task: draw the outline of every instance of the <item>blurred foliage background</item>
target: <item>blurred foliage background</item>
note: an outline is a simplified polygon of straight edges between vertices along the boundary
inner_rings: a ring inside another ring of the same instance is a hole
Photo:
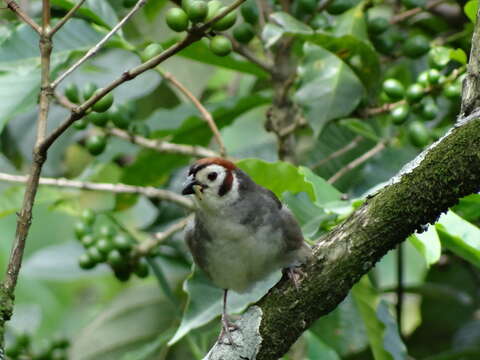
[[[215,31],[233,39],[233,53],[228,40],[214,48],[213,39],[201,39],[164,63],[113,90],[113,105],[106,113],[93,112],[69,129],[51,148],[42,176],[92,182],[156,187],[179,193],[191,156],[159,151],[133,143],[133,136],[219,150],[210,129],[193,103],[164,74],[174,77],[209,110],[219,129],[228,154],[259,183],[273,190],[295,212],[307,240],[312,243],[349,214],[367,194],[380,187],[429,144],[443,135],[454,123],[459,110],[462,76],[465,72],[478,1],[372,0],[329,0],[248,1],[239,9],[233,29]],[[41,186],[36,202],[33,220],[17,290],[14,317],[8,325],[7,353],[11,359],[202,359],[218,335],[221,293],[200,274],[191,272],[192,262],[179,231],[138,255],[138,245],[183,220],[190,210],[174,202],[141,195]],[[376,359],[478,359],[480,355],[480,194],[468,196],[421,234],[414,234],[398,249],[387,254],[335,311],[317,321],[283,359]],[[38,36],[5,8],[0,13],[0,174],[25,174],[31,161],[40,79]],[[162,0],[150,0],[107,44],[103,50],[65,80],[57,91],[75,103],[181,39],[186,32],[174,32],[164,19],[177,4]],[[129,11],[136,1],[86,1],[77,13],[55,36],[52,58],[52,77],[58,76],[90,48]],[[6,268],[24,186],[0,181],[0,267]],[[239,312],[264,294],[280,275],[276,274],[249,294],[232,297],[229,312]],[[54,102],[48,121],[51,130],[68,115],[68,110]],[[52,16],[59,19],[76,3],[70,0],[52,0]],[[41,0],[23,0],[18,2],[34,19],[40,16]],[[171,20],[182,28],[182,17]]]

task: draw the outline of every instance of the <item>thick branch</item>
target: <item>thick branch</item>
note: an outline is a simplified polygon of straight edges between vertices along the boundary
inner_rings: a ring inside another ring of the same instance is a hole
[[[182,196],[170,191],[148,186],[136,186],[119,183],[114,184],[110,183],[102,183],[83,181],[73,180],[62,178],[49,178],[41,177],[38,184],[59,187],[74,188],[83,190],[102,191],[117,193],[140,194],[150,198],[155,198],[172,202],[188,209],[192,209],[193,205],[192,201],[183,196]],[[0,173],[0,181],[19,183],[26,183],[28,179],[27,176],[19,175],[15,175],[4,173]]]

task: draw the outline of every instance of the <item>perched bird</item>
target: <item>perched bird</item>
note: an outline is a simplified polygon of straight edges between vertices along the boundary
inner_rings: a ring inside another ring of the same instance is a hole
[[[195,216],[186,228],[185,237],[195,262],[206,274],[217,287],[224,288],[221,341],[225,334],[229,342],[233,344],[229,328],[237,328],[228,321],[226,308],[228,290],[231,289],[239,293],[246,292],[256,282],[266,277],[274,271],[285,268],[290,277],[295,281],[294,268],[307,260],[311,253],[311,249],[304,241],[299,225],[288,208],[280,202],[273,192],[255,183],[250,177],[231,162],[222,158],[203,158],[194,163],[190,168],[182,195],[193,194],[196,205]]]

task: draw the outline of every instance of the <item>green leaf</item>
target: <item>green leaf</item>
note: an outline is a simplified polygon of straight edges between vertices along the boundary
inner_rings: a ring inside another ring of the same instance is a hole
[[[315,204],[321,207],[329,203],[334,202],[341,201],[342,193],[337,190],[333,185],[329,184],[326,180],[312,172],[309,168],[301,166],[298,171],[299,173],[304,176],[304,181],[312,185],[314,193]]]
[[[366,23],[365,22],[364,5],[362,1],[358,5],[350,9],[337,17],[337,21],[334,28],[334,34],[338,36],[348,35],[352,35],[361,40],[369,42],[369,40]]]
[[[452,211],[450,211],[446,214],[442,215],[435,226],[441,239],[442,245],[456,254],[480,268],[480,229],[476,226],[460,217]]]
[[[171,345],[178,341],[189,332],[194,329],[203,326],[222,313],[222,306],[223,290],[216,287],[210,282],[203,272],[194,267],[192,273],[184,283],[183,289],[188,295],[188,300],[181,323],[175,334],[168,344]],[[273,273],[267,278],[256,283],[252,289],[243,294],[238,294],[233,291],[229,291],[228,296],[228,313],[230,314],[242,312],[250,304],[255,302],[265,295],[272,286],[279,281],[282,272],[278,271]]]
[[[74,340],[70,353],[72,360],[119,359],[123,355],[131,351],[137,350],[161,336],[164,332],[169,330],[176,315],[173,305],[162,295],[157,286],[147,285],[130,287],[116,298],[107,308],[104,312],[96,316],[95,320],[82,331]]]
[[[313,34],[313,29],[307,25],[303,22],[298,20],[289,14],[284,12],[276,12],[269,15],[269,20],[271,21],[281,28],[284,34],[290,35],[294,35],[299,34],[308,35]]]
[[[306,43],[304,46],[305,60],[299,69],[301,84],[295,95],[296,101],[305,108],[307,118],[311,127],[313,128],[315,136],[319,134],[326,122],[333,119],[347,116],[354,110],[359,103],[364,93],[364,87],[352,70],[341,60],[329,52],[316,45]]]
[[[321,340],[312,332],[308,331],[306,334],[307,342],[307,352],[308,356],[307,360],[316,360],[320,359],[325,360],[341,360],[336,351],[331,348],[327,345]]]
[[[467,56],[464,50],[460,48],[456,48],[458,49],[450,49],[449,55],[451,59],[456,61],[462,64],[467,64]]]
[[[148,1],[145,5],[143,9],[144,14],[145,14],[147,19],[151,22],[153,22],[164,7],[167,3],[167,0],[159,0],[155,1]]]
[[[273,24],[267,23],[264,27],[262,31],[261,37],[263,42],[264,42],[266,48],[270,48],[272,46],[279,40],[280,40],[284,33],[282,28],[279,26]]]
[[[230,55],[231,56],[220,57],[212,53],[206,41],[199,41],[190,45],[186,48],[178,53],[179,55],[192,60],[218,67],[221,67],[256,76],[260,78],[267,78],[268,74],[258,66],[250,62],[236,59],[234,56]],[[176,43],[178,39],[173,39],[162,44],[166,49]]]
[[[2,192],[0,192],[0,218],[14,213],[20,209],[22,205],[25,188],[24,186],[11,186],[6,189]],[[49,204],[53,203],[58,200],[63,198],[65,194],[57,189],[47,188],[41,187],[38,191],[35,202],[35,204]]]
[[[340,125],[345,127],[358,134],[377,142],[379,138],[372,126],[367,122],[363,120],[356,118],[346,118],[348,119],[343,119],[339,121]]]
[[[430,226],[428,230],[424,232],[419,234],[411,235],[408,239],[413,246],[422,254],[428,266],[436,263],[440,259],[441,253],[441,244],[436,230],[434,226]]]
[[[478,1],[476,0],[471,0],[467,2],[464,7],[464,11],[467,16],[471,21],[473,23],[477,22],[476,21],[477,14],[478,10]]]
[[[296,167],[289,163],[280,161],[271,163],[258,159],[243,159],[235,163],[238,167],[246,172],[257,183],[271,190],[280,198],[285,191],[293,193],[306,192],[314,201],[315,197],[314,189],[311,183],[307,182],[304,175]]]
[[[390,353],[394,360],[405,360],[409,358],[407,352],[405,344],[403,343],[398,331],[398,325],[396,321],[390,312],[389,307],[385,300],[381,300],[377,308],[376,314],[378,318],[383,324],[385,326],[383,344],[384,348]]]
[[[472,194],[459,200],[459,204],[454,207],[453,211],[458,214],[463,218],[468,221],[473,222],[477,222],[480,218],[480,194]]]
[[[282,200],[292,212],[299,223],[304,237],[308,239],[313,239],[322,223],[322,222],[327,221],[333,217],[329,214],[326,214],[324,210],[313,203],[307,194],[303,192],[295,195],[289,192],[284,192]]]
[[[115,12],[111,6],[108,1],[88,0],[77,10],[77,15],[80,15],[100,25],[110,28],[114,27],[118,22],[118,18]],[[76,1],[64,0],[52,0],[52,5],[60,7],[68,11],[76,4]]]

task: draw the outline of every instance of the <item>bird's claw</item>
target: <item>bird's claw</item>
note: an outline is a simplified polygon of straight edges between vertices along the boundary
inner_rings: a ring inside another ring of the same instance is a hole
[[[236,349],[237,345],[233,340],[231,333],[232,332],[238,330],[239,328],[238,326],[230,322],[226,316],[222,316],[222,328],[219,336],[217,341],[219,344],[223,344],[230,345]],[[228,342],[224,341],[226,336]]]
[[[293,267],[288,267],[284,269],[284,272],[293,284],[294,285],[296,290],[298,290],[299,289],[300,279],[305,276],[305,273],[300,269],[302,268],[298,267],[292,266]]]

